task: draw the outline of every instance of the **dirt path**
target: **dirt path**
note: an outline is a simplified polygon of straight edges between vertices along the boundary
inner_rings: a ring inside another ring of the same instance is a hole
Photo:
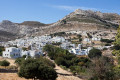
[[[74,76],[73,75],[72,73],[63,69],[57,65],[55,64],[55,69],[58,74],[58,78],[55,80],[84,80],[79,78],[78,77]],[[54,63],[55,63],[54,60],[52,60],[48,57],[45,57],[48,59]]]
[[[74,76],[73,75],[71,72],[65,70],[60,67],[52,60],[48,57],[45,57],[48,59],[54,63],[55,63],[55,69],[58,74],[58,76],[57,80],[84,80],[79,78],[78,77]]]
[[[58,76],[57,80],[84,80],[77,77],[72,75],[72,73],[67,71],[56,65],[55,69],[58,74]]]

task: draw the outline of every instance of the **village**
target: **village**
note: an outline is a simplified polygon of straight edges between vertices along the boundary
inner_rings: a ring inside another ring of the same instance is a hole
[[[49,35],[49,34],[44,35],[40,36],[35,36],[22,38],[11,41],[5,42],[1,42],[1,46],[4,46],[5,50],[4,52],[3,50],[2,57],[7,58],[18,58],[23,56],[26,55],[26,58],[29,57],[29,56],[34,58],[35,57],[42,56],[40,55],[44,55],[47,53],[43,51],[43,47],[48,44],[53,45],[54,45],[61,48],[66,49],[72,54],[79,55],[79,56],[88,55],[90,50],[93,48],[96,48],[101,50],[106,49],[108,49],[114,45],[110,44],[114,41],[116,33],[117,32],[113,31],[109,30],[111,31],[76,31],[60,32],[52,34]],[[107,40],[108,41],[107,43],[103,40]]]

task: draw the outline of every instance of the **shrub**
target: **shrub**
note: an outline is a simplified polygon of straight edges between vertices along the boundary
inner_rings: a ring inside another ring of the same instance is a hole
[[[101,42],[111,43],[115,41],[113,40],[105,39],[101,39]]]
[[[2,56],[2,52],[6,49],[2,46],[0,46],[0,56]]]
[[[111,44],[107,44],[109,43],[105,44],[105,46],[111,46]]]
[[[1,66],[5,66],[5,68],[10,65],[10,62],[9,62],[5,60],[4,60],[0,62]]]
[[[102,56],[102,57],[94,59],[92,64],[89,68],[89,74],[92,74],[92,76],[90,80],[114,80],[115,77],[114,74],[113,68],[114,66],[113,62],[111,58]],[[115,80],[116,80],[117,79],[115,79]]]
[[[107,50],[107,48],[103,48],[103,50]]]
[[[56,59],[55,60],[56,64],[59,65],[67,66],[67,64],[64,58],[60,57]]]
[[[20,66],[20,71],[19,69],[18,75],[21,77],[23,77],[27,79],[32,79],[37,80],[35,79],[46,80],[56,80],[57,76],[57,74],[55,70],[51,67],[44,64],[44,62],[39,61],[36,59],[35,59],[29,58],[31,59],[24,60],[23,64]]]
[[[36,60],[40,61],[45,63],[43,64],[45,64],[53,68],[55,67],[55,64],[51,61],[48,59],[41,57]]]
[[[88,56],[90,58],[100,57],[102,54],[102,52],[98,49],[93,48],[93,49],[90,50]]]
[[[88,32],[87,35],[89,38],[92,38],[92,34],[91,36]]]
[[[21,66],[22,62],[26,59],[22,58],[17,58],[15,61],[15,63],[19,66]]]

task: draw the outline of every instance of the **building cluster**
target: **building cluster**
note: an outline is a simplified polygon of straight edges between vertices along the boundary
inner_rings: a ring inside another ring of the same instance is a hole
[[[66,49],[71,53],[78,55],[88,55],[90,49],[91,51],[92,47],[87,47],[83,49],[83,47],[82,49],[83,44],[74,44],[66,39],[66,38],[59,36],[52,37],[49,35],[42,35],[44,36],[29,37],[17,39],[13,41],[9,41],[4,43],[2,43],[2,47],[3,46],[5,47],[5,51],[3,51],[3,57],[10,58],[16,58],[24,56],[24,55],[34,57],[39,56],[44,54],[43,49],[43,47],[47,44],[58,43],[62,43],[58,46],[64,49]],[[90,43],[91,43],[91,40],[94,41],[100,41],[101,37],[97,35],[92,35],[92,39],[86,38],[88,37],[84,37],[83,42]],[[78,31],[80,32],[78,32],[75,31],[71,32],[66,32],[66,34],[70,34],[68,33],[75,34],[73,33],[81,34],[83,36],[87,36],[87,32]],[[98,49],[102,49],[105,47],[98,47]],[[27,48],[27,50],[22,49],[24,48]],[[91,33],[94,34],[96,33]]]
[[[3,57],[10,58],[16,58],[21,57],[25,55],[27,56],[34,57],[39,56],[44,54],[43,49],[43,47],[47,44],[57,43],[60,42],[60,43],[65,42],[65,39],[62,37],[57,37],[59,36],[51,38],[51,36],[44,35],[46,36],[40,36],[32,38],[34,37],[29,37],[22,39],[24,38],[18,39],[17,39],[14,41],[9,41],[5,43],[2,44],[2,46],[4,46],[6,48],[4,52],[3,50]],[[27,50],[22,49],[24,48],[27,48]]]

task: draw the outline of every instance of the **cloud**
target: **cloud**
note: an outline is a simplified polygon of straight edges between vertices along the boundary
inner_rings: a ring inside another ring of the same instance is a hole
[[[83,7],[75,6],[70,6],[60,5],[58,6],[52,6],[52,7],[65,10],[69,11],[73,11],[77,9],[90,10],[98,11],[96,10],[98,9],[94,8]]]
[[[51,7],[64,10],[69,11],[73,11],[77,9],[89,10],[98,11],[105,12],[108,13],[106,12],[111,13],[119,13],[120,15],[119,11],[111,9],[112,10],[106,9],[94,8],[87,7],[77,6],[73,6],[61,5],[51,5],[53,6],[49,6]]]

